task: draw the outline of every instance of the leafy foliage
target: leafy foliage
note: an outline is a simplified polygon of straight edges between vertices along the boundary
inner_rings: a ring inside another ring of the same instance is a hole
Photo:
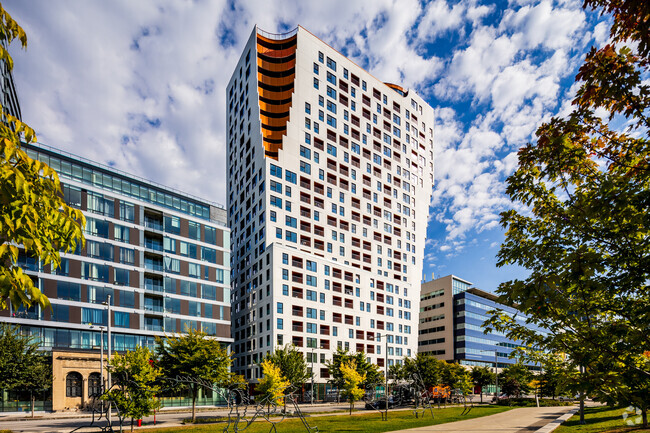
[[[447,367],[447,363],[429,355],[419,353],[413,358],[405,358],[404,363],[404,368],[408,376],[413,377],[414,374],[418,374],[422,380],[427,389],[431,387],[439,385],[441,383],[443,370]]]
[[[565,118],[553,118],[537,130],[537,141],[520,149],[518,170],[508,179],[507,191],[512,200],[527,208],[529,212],[513,210],[502,213],[501,223],[508,231],[498,256],[499,265],[517,264],[530,270],[529,278],[506,282],[498,288],[504,303],[515,304],[529,317],[526,321],[544,327],[549,333],[536,334],[506,315],[496,313],[490,322],[512,339],[525,341],[530,352],[541,348],[568,355],[573,385],[602,398],[622,404],[639,404],[647,427],[649,364],[645,354],[650,348],[647,332],[650,327],[650,274],[650,145],[648,141],[650,90],[647,79],[650,59],[649,1],[586,0],[585,5],[614,15],[610,33],[613,43],[589,52],[576,78],[582,83],[573,102],[574,111]],[[576,374],[577,366],[585,366],[585,374]]]
[[[353,353],[339,348],[334,354],[331,362],[326,363],[330,373],[331,378],[329,382],[338,389],[342,389],[345,381],[341,369],[341,364],[353,361],[357,371],[364,379],[362,385],[365,386],[379,384],[383,381],[383,375],[379,370],[378,366],[368,362],[364,352]]]
[[[209,337],[203,332],[191,329],[187,333],[180,336],[167,336],[166,339],[156,338],[156,350],[163,373],[168,377],[190,378],[193,382],[188,385],[192,398],[192,421],[195,422],[195,415],[196,399],[202,382],[216,383],[223,385],[227,384],[231,379],[230,371],[231,359],[226,351],[218,340]]]
[[[122,355],[116,353],[110,361],[108,368],[112,375],[112,381],[115,386],[102,396],[103,399],[112,401],[123,415],[131,418],[131,431],[133,431],[134,420],[142,418],[149,415],[160,406],[160,402],[156,395],[160,388],[155,382],[162,374],[160,367],[152,360],[153,353],[148,347],[139,347],[132,351],[126,352]]]
[[[21,335],[18,328],[5,323],[0,325],[0,389],[11,390],[27,390],[34,391],[48,389],[52,386],[52,371],[50,358],[44,353],[38,350],[39,345],[32,337]]]
[[[495,383],[495,375],[488,366],[475,366],[471,372],[471,377],[474,385],[481,388],[481,403],[483,400],[483,388],[487,385]]]
[[[341,363],[340,367],[343,383],[343,387],[342,396],[348,399],[350,406],[350,416],[354,407],[354,403],[363,397],[365,393],[364,389],[359,387],[366,381],[366,374],[359,373],[358,368],[354,359],[350,359]]]
[[[310,376],[305,359],[303,354],[294,347],[296,346],[288,345],[282,348],[276,348],[274,352],[266,357],[266,360],[269,361],[279,368],[284,378],[287,379],[292,387],[297,388],[301,386]]]
[[[268,405],[274,404],[278,405],[282,404],[282,401],[285,394],[285,390],[292,384],[283,376],[280,367],[275,364],[270,360],[267,359],[261,363],[263,376],[259,381],[258,385],[256,388],[268,402]]]
[[[0,309],[7,309],[10,302],[15,309],[22,305],[29,307],[35,302],[44,307],[49,306],[49,300],[40,291],[18,265],[19,249],[16,245],[22,245],[27,255],[39,258],[43,264],[51,264],[56,268],[60,263],[60,252],[74,251],[79,243],[84,244],[82,229],[86,222],[81,212],[66,205],[63,199],[58,176],[47,164],[31,159],[21,147],[22,140],[28,143],[36,142],[35,133],[29,126],[13,116],[3,112],[0,124]],[[27,42],[25,32],[0,5],[0,58],[12,69],[13,61],[6,48],[17,37],[25,48]]]

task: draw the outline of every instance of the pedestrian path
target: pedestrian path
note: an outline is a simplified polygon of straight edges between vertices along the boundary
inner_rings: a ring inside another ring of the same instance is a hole
[[[519,408],[497,414],[466,420],[436,425],[421,427],[398,431],[400,433],[457,432],[500,433],[518,433],[535,432],[549,424],[573,409],[571,406],[562,406],[564,407]]]

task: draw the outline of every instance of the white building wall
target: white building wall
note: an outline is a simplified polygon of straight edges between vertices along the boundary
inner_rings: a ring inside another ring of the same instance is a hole
[[[257,362],[278,344],[294,343],[311,358],[312,349],[318,355],[313,367],[319,380],[322,367],[321,354],[329,361],[337,347],[364,350],[372,362],[382,365],[384,360],[384,341],[377,341],[377,334],[388,334],[388,364],[416,354],[420,280],[433,173],[433,109],[411,90],[404,96],[375,78],[304,29],[298,27],[294,89],[287,132],[276,160],[264,156],[261,136],[254,70],[248,78],[251,134],[229,134],[229,143],[235,150],[229,163],[231,200],[229,204],[233,243],[241,248],[233,253],[233,309],[235,349],[242,361],[235,366],[240,372],[250,370],[249,379],[257,378]],[[242,156],[252,153],[249,172],[261,173],[265,184],[260,197],[260,178],[254,188],[241,162],[241,136],[250,137],[250,148],[243,149]],[[229,86],[246,81],[238,78],[239,68],[246,69],[246,52],[252,51],[250,63],[254,69],[255,37],[254,31]],[[237,105],[231,109],[229,125],[240,125],[242,109]],[[241,220],[261,201],[251,218],[256,221],[255,228],[246,231],[249,223]],[[237,195],[243,191],[252,204],[244,211]],[[254,258],[255,246],[264,243],[266,251]],[[287,171],[295,175],[295,184],[287,180]],[[307,309],[316,310],[315,318],[307,317]],[[328,81],[328,72],[336,77],[336,85]],[[264,226],[264,239],[254,237]],[[308,290],[315,293],[315,301],[307,299]],[[305,269],[308,261],[313,263],[313,271]],[[363,102],[363,94],[370,100],[369,106]],[[363,110],[368,110],[370,119],[364,117]],[[282,329],[278,329],[278,319],[282,319]],[[257,278],[256,285],[246,283]],[[340,270],[340,279],[333,274]],[[281,171],[281,177],[271,175]]]

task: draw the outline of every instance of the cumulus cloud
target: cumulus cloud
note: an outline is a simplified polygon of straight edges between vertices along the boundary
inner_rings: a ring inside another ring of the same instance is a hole
[[[462,252],[477,234],[496,228],[500,211],[511,205],[504,195],[505,178],[516,168],[516,149],[531,139],[539,123],[555,114],[566,112],[575,89],[568,84],[590,40],[600,44],[607,39],[607,25],[587,20],[578,0],[510,1],[507,8],[488,1],[470,0],[461,3],[442,0],[382,0],[310,2],[276,0],[188,2],[142,0],[102,2],[6,0],[4,7],[22,24],[30,37],[27,55],[12,47],[16,62],[15,74],[24,117],[37,131],[42,142],[214,201],[225,203],[225,88],[241,50],[255,24],[270,32],[286,31],[300,24],[382,80],[402,84],[423,94],[436,109],[435,148],[435,183],[430,224],[438,228],[438,237],[427,246],[427,261],[437,260],[436,250],[450,256]]]

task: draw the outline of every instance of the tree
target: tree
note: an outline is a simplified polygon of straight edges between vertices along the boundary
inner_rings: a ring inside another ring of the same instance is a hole
[[[363,397],[365,393],[364,389],[359,387],[366,381],[366,375],[358,373],[358,367],[355,360],[347,360],[341,364],[340,369],[343,381],[343,390],[342,395],[347,398],[350,404],[349,414],[351,415],[355,402]]]
[[[203,332],[191,329],[187,333],[180,336],[169,336],[164,339],[156,338],[156,350],[162,370],[167,377],[189,379],[187,386],[191,392],[192,404],[192,422],[195,421],[196,398],[204,383],[223,384],[229,380],[230,374],[231,358],[218,340],[209,337]]]
[[[160,368],[153,360],[153,353],[148,347],[139,347],[132,351],[126,352],[122,355],[116,354],[112,357],[107,367],[112,375],[113,387],[100,398],[113,402],[121,414],[131,418],[131,431],[133,431],[134,421],[149,415],[160,406],[160,402],[156,395],[160,388],[155,381],[163,374]]]
[[[495,382],[495,375],[488,366],[475,366],[471,372],[471,377],[474,385],[481,388],[480,399],[481,397],[481,404],[483,401],[483,388],[488,385]]]
[[[274,352],[268,355],[265,360],[269,361],[279,368],[284,378],[289,381],[291,387],[295,389],[300,387],[310,376],[305,359],[303,354],[292,345],[288,345],[282,348],[276,348]]]
[[[508,377],[501,386],[501,391],[508,396],[508,398],[513,396],[517,398],[521,397],[522,391],[522,383],[514,377]]]
[[[521,340],[528,348],[566,354],[574,372],[581,366],[585,373],[574,376],[584,394],[587,389],[622,404],[640,404],[644,427],[647,427],[647,384],[650,379],[650,366],[644,353],[650,350],[647,332],[650,327],[650,292],[648,288],[650,265],[650,221],[648,217],[650,194],[650,144],[648,139],[650,91],[647,79],[650,60],[649,1],[586,0],[584,5],[612,15],[611,42],[599,49],[591,48],[576,78],[581,85],[573,102],[574,110],[566,118],[553,118],[537,130],[537,141],[520,148],[518,169],[508,180],[507,192],[520,209],[502,212],[501,223],[508,232],[498,255],[499,266],[517,264],[530,270],[528,278],[506,282],[499,287],[501,302],[518,305],[527,318],[527,325],[534,324],[546,329],[545,334],[536,334],[510,317],[498,313],[491,322],[514,340]]]
[[[543,361],[543,371],[538,375],[539,385],[539,392],[541,396],[546,396],[555,399],[557,395],[562,395],[565,391],[570,374],[567,370],[566,362],[558,356],[551,354]]]
[[[74,251],[79,243],[84,244],[82,228],[86,225],[82,212],[65,205],[57,173],[46,164],[30,158],[21,146],[22,142],[31,143],[36,141],[35,133],[29,126],[3,110],[0,125],[0,309],[8,309],[10,302],[15,309],[23,305],[29,307],[36,302],[44,308],[49,306],[49,299],[34,285],[32,279],[19,267],[19,244],[24,250],[26,255],[38,258],[45,264],[50,264],[54,267],[60,266],[60,252]],[[0,5],[0,58],[11,71],[14,63],[6,48],[14,39],[19,39],[24,48],[27,42],[25,32]]]
[[[367,358],[364,352],[352,353],[339,348],[334,354],[331,362],[326,363],[331,377],[329,382],[338,389],[342,389],[344,385],[344,380],[340,365],[353,361],[356,369],[359,374],[364,377],[362,384],[364,387],[376,385],[382,383],[383,379],[383,374],[379,371],[378,366],[367,361]]]
[[[531,388],[529,384],[533,378],[533,375],[529,369],[521,362],[516,362],[518,363],[508,365],[507,367],[503,368],[499,375],[499,379],[502,384],[502,391],[507,394],[512,395],[504,390],[505,383],[509,381],[514,381],[518,383],[520,393],[526,394],[530,392]]]
[[[19,391],[30,391],[30,401],[32,418],[34,414],[34,392],[51,388],[53,379],[52,374],[51,359],[43,352],[39,351],[39,343],[32,337],[20,334],[19,328],[3,323],[0,327],[0,389]]]
[[[424,385],[427,389],[440,384],[442,380],[442,370],[446,367],[446,363],[432,356],[419,353],[413,358],[406,358],[403,364],[408,375],[412,378],[417,374],[421,379]]]
[[[285,394],[285,390],[292,384],[283,376],[280,367],[279,367],[268,359],[261,363],[263,373],[263,377],[259,381],[257,389],[263,396],[263,400],[266,400],[269,407],[273,404],[277,405],[281,405]]]

